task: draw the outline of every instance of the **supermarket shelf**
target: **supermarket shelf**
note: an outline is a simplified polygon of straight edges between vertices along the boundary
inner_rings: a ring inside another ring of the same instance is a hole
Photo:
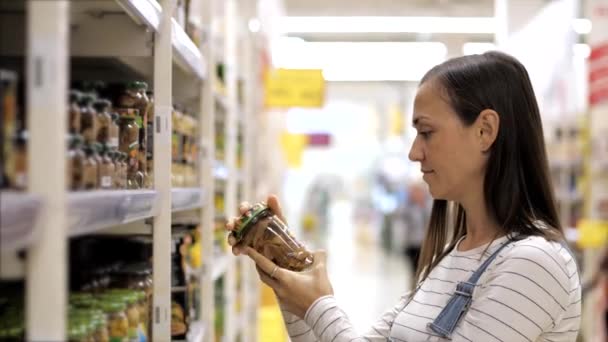
[[[581,168],[583,165],[583,159],[581,158],[574,158],[576,159],[564,160],[551,160],[549,161],[549,165],[551,169],[574,169]]]
[[[172,212],[197,209],[202,207],[205,199],[204,197],[204,193],[201,189],[197,188],[173,188],[171,192],[172,200]]]
[[[581,193],[577,191],[569,192],[562,191],[558,191],[557,193],[556,191],[556,199],[559,201],[567,203],[580,203],[584,199]]]
[[[14,251],[26,247],[32,242],[35,237],[35,229],[42,202],[38,197],[31,194],[14,192],[0,192],[0,251],[5,252]]]
[[[204,338],[205,334],[205,326],[203,322],[201,321],[195,321],[197,322],[192,322],[189,326],[189,330],[186,337],[187,337],[187,342],[202,342]]]
[[[110,190],[108,191],[75,192],[68,194],[68,216],[69,236],[75,236],[92,233],[110,227],[120,225],[139,220],[155,216],[158,212],[158,195],[156,191],[148,190]]]
[[[179,66],[201,79],[205,78],[205,61],[198,48],[185,32],[183,28],[172,18],[172,43],[175,60]],[[159,31],[162,12],[161,6],[154,0],[116,0],[136,23],[145,25],[157,32]]]
[[[213,282],[217,280],[225,274],[228,268],[230,255],[229,257],[226,253],[226,255],[224,255],[213,258],[214,260],[212,267],[212,276]]]

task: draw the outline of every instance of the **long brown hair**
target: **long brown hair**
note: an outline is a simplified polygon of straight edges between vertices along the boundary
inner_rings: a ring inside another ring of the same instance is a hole
[[[483,109],[492,109],[500,115],[500,127],[496,139],[491,148],[484,179],[484,195],[487,206],[505,234],[511,238],[537,235],[554,241],[564,235],[558,216],[551,184],[540,113],[529,76],[524,66],[512,56],[499,52],[488,52],[483,54],[454,58],[434,67],[423,77],[421,84],[432,80],[439,85],[447,96],[447,100],[465,126],[471,126]],[[441,259],[453,249],[458,240],[466,234],[466,213],[461,205],[444,200],[434,200],[428,228],[422,247],[416,274],[418,282],[424,280]]]

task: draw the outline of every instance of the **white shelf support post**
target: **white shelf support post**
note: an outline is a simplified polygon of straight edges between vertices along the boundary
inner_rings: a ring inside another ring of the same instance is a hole
[[[171,17],[176,0],[162,0],[161,5],[163,10],[159,30],[155,35],[154,56],[154,79],[155,113],[149,120],[154,120],[154,189],[160,194],[159,209],[159,214],[153,218],[153,281],[154,285],[153,300],[153,320],[152,341],[171,341],[171,315],[170,311],[171,303],[171,173],[171,141],[172,127],[171,123],[172,107],[172,28]]]
[[[69,1],[57,1],[30,1],[26,2],[27,14],[27,69],[26,89],[28,128],[29,132],[28,179],[29,192],[39,195],[44,204],[38,224],[40,236],[28,250],[27,259],[26,302],[26,319],[27,341],[66,341],[67,294],[66,181],[65,163],[66,155],[67,90],[69,77],[68,63],[69,51]]]
[[[202,185],[209,197],[207,204],[201,209],[201,230],[203,266],[200,301],[201,315],[205,331],[204,342],[211,342],[215,340],[214,322],[215,318],[214,314],[215,310],[214,281],[212,275],[214,260],[213,246],[215,211],[214,203],[215,189],[213,168],[215,159],[215,112],[214,91],[217,75],[215,70],[216,58],[213,52],[212,45],[216,33],[214,27],[214,15],[215,11],[214,0],[205,0],[201,6],[203,23],[205,23],[204,40],[201,45],[201,51],[206,60],[207,79],[203,83],[199,116],[200,128],[200,157],[199,174]]]
[[[229,218],[236,214],[237,206],[237,183],[238,171],[236,165],[237,131],[237,110],[238,106],[237,81],[237,43],[238,33],[237,29],[238,19],[237,4],[236,0],[224,0],[225,30],[225,60],[225,79],[228,105],[225,125],[226,135],[225,163],[229,171],[229,175],[226,186],[225,203],[225,217]],[[230,258],[230,264],[226,273],[224,286],[225,294],[225,313],[224,336],[226,342],[233,342],[236,338],[237,320],[235,307],[236,301],[236,258]]]

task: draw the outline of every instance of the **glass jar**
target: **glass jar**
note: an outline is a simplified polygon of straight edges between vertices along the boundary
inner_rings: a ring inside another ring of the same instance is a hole
[[[16,135],[14,142],[15,151],[14,158],[14,175],[9,175],[9,180],[12,179],[11,183],[12,187],[18,190],[25,190],[27,187],[27,178],[28,164],[27,147],[28,135],[27,131],[23,130]]]
[[[97,112],[97,142],[104,144],[109,143],[110,132],[110,128],[112,120],[111,113],[110,115],[111,101],[104,99],[99,99],[92,104]]]
[[[68,132],[73,135],[81,134],[81,109],[79,105],[80,100],[82,95],[79,91],[75,90],[71,90],[69,93],[69,101],[68,124]]]
[[[129,323],[125,313],[126,306],[115,298],[115,296],[104,296],[104,301],[102,305],[103,310],[106,314],[107,323],[109,338],[110,342],[124,342],[128,341],[128,335]]]
[[[111,120],[109,129],[109,133],[108,146],[112,149],[118,149],[119,147],[119,131],[120,133],[118,122],[119,117],[118,113],[112,113],[111,116]]]
[[[81,96],[79,104],[81,108],[80,107],[81,125],[81,134],[84,138],[85,142],[88,144],[94,143],[97,137],[98,131],[98,123],[97,114],[95,110],[92,105],[95,98],[92,94],[85,94]]]
[[[139,114],[141,118],[140,133],[140,141],[138,158],[139,162],[139,169],[142,173],[144,177],[144,182],[143,186],[150,187],[151,185],[148,178],[148,169],[147,165],[148,153],[148,144],[147,140],[148,136],[148,127],[150,119],[149,117],[150,101],[146,93],[148,86],[146,82],[137,82],[137,88],[140,95],[140,100],[138,103]]]
[[[82,145],[83,141],[82,137],[78,135],[73,135],[70,139],[69,145],[68,158],[67,173],[67,177],[69,184],[68,186],[71,191],[76,191],[80,190],[84,188],[83,175],[83,170],[86,156],[82,149]]]
[[[82,180],[84,189],[89,190],[98,189],[98,168],[97,159],[94,155],[94,148],[90,145],[86,145],[84,148],[84,152],[86,157],[83,161],[83,167]]]
[[[126,190],[127,186],[128,180],[127,181],[128,173],[128,155],[125,153],[121,153],[121,188]]]
[[[0,163],[0,187],[9,187],[14,185],[11,182],[10,176],[15,174],[14,167],[15,169],[14,150],[15,134],[17,131],[17,74],[11,71],[5,70],[0,70],[0,111],[2,115],[0,118],[0,146],[2,147],[0,151],[0,159],[3,163]]]
[[[108,342],[110,341],[108,329],[107,324],[107,319],[103,311],[99,310],[95,310],[94,317],[95,330],[94,334],[94,338],[95,342]]]
[[[302,244],[293,237],[287,225],[278,218],[265,203],[257,203],[247,212],[239,217],[235,231],[233,232],[234,236],[238,242],[246,246],[250,246],[280,267],[299,272],[308,268],[313,264],[313,254]]]
[[[87,334],[86,326],[82,324],[78,323],[72,323],[68,328],[68,341],[71,342],[88,342],[87,339],[86,332]]]
[[[153,93],[150,91],[146,91],[146,95],[149,99],[148,108],[148,124],[146,132],[147,136],[146,138],[147,144],[146,153],[147,151],[147,170],[148,178],[147,177],[148,184],[145,186],[150,189],[153,185],[153,152],[154,148],[153,144],[154,138],[154,129],[153,125],[154,119],[154,104]]]
[[[112,160],[109,155],[110,151],[107,145],[103,145],[100,152],[101,163],[99,166],[99,187],[102,189],[113,189],[113,178],[115,174],[115,166]]]
[[[131,189],[137,189],[142,187],[143,183],[143,176],[139,169],[138,159],[139,131],[139,127],[137,124],[136,119],[138,111],[137,109],[120,109],[120,130],[119,147],[120,151],[128,154],[128,164],[127,187]]]

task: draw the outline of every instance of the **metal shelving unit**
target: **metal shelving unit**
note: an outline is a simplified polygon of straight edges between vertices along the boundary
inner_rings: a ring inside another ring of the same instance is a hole
[[[198,269],[189,270],[188,274],[200,277],[200,321],[192,322],[187,341],[214,341],[214,282],[223,277],[225,282],[226,322],[224,341],[231,342],[242,332],[255,331],[255,300],[245,300],[244,311],[238,314],[234,311],[236,282],[235,271],[237,262],[251,266],[245,258],[236,258],[229,254],[217,255],[213,253],[214,225],[216,217],[230,217],[236,213],[238,183],[249,187],[247,171],[238,171],[236,167],[236,140],[240,108],[237,98],[237,30],[244,22],[238,15],[237,1],[203,0],[202,12],[208,41],[219,37],[225,40],[224,51],[218,52],[228,67],[226,95],[218,97],[214,89],[216,60],[212,44],[202,44],[198,48],[172,16],[176,0],[101,0],[81,1],[56,0],[52,1],[22,1],[26,30],[6,45],[18,50],[19,41],[27,41],[21,52],[26,58],[27,125],[29,132],[28,159],[29,163],[28,190],[22,193],[0,192],[0,235],[2,259],[10,261],[26,283],[26,331],[28,340],[67,340],[68,252],[68,239],[93,234],[150,234],[153,241],[153,335],[155,341],[169,341],[171,334],[171,292],[186,290],[171,286],[171,225],[184,217],[198,222],[201,228],[203,265]],[[70,81],[69,62],[72,57],[108,58],[153,82],[155,111],[149,120],[154,120],[154,183],[152,189],[79,192],[67,192],[65,163],[66,151],[64,135],[67,109],[65,101]],[[171,188],[171,117],[174,100],[194,102],[199,109],[200,137],[199,188]],[[215,161],[215,108],[218,103],[225,111],[226,159]],[[256,297],[254,284],[257,280],[254,272],[246,272],[241,285],[249,297]],[[226,196],[225,211],[218,214],[213,205],[213,194],[221,185]],[[223,38],[216,27],[219,22],[217,9],[222,9],[226,27]],[[27,260],[18,260],[16,255],[19,250],[27,251]]]

